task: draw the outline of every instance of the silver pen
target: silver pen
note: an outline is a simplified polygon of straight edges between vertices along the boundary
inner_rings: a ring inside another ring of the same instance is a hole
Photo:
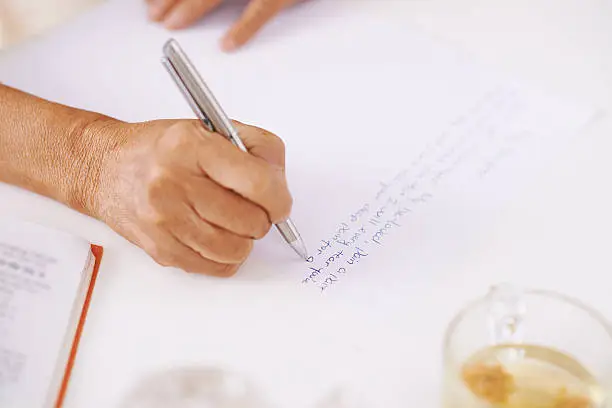
[[[248,151],[239,136],[231,121],[224,112],[215,98],[189,59],[176,40],[170,39],[163,45],[163,52],[162,63],[172,77],[194,112],[207,129],[227,137],[235,146],[244,151]],[[290,218],[276,225],[277,229],[285,240],[294,250],[298,254],[305,260],[308,256],[305,245],[296,227]]]

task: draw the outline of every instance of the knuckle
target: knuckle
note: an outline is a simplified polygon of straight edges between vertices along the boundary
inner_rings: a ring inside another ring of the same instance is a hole
[[[274,133],[266,132],[267,138],[271,147],[273,147],[275,151],[277,151],[283,153],[285,152],[286,148],[285,142],[278,136]]]
[[[260,144],[262,150],[264,155],[265,160],[276,166],[284,167],[285,159],[286,146],[284,141],[280,137],[275,134],[265,130],[261,130],[260,135],[261,135]]]
[[[215,228],[206,238],[205,242],[200,241],[200,248],[211,255],[209,256],[219,262],[233,264],[243,262],[249,255],[252,249],[253,243],[251,239],[241,237],[227,231]]]
[[[248,258],[253,248],[254,244],[252,240],[250,239],[245,239],[243,238],[237,254],[237,260],[242,263],[243,262]]]
[[[274,179],[274,176],[272,171],[268,166],[262,165],[255,168],[248,179],[248,188],[254,196],[261,196],[266,194],[270,189]]]
[[[236,264],[220,264],[219,266],[215,267],[213,272],[212,274],[218,277],[225,278],[229,278],[235,275],[237,272],[240,266]]]
[[[232,227],[229,229],[240,235],[249,237],[255,239],[260,239],[264,237],[272,226],[268,216],[264,210],[256,205],[248,202],[240,197],[236,202],[232,202],[223,207],[220,207],[218,211],[223,214],[225,224]]]
[[[236,274],[237,270],[239,269],[239,265],[235,264],[219,263],[213,261],[209,262],[202,263],[195,265],[191,265],[191,268],[183,268],[188,273],[198,275],[204,275],[224,278],[228,278]]]
[[[245,261],[249,255],[251,251],[253,246],[253,242],[252,240],[235,236],[225,242],[223,250],[225,257],[227,257],[227,261],[233,263],[240,263]]]
[[[264,212],[258,212],[256,216],[253,217],[253,225],[251,228],[251,235],[256,239],[261,239],[267,235],[272,226],[270,220]]]
[[[180,153],[187,151],[192,148],[195,139],[193,134],[197,129],[191,121],[179,121],[168,128],[160,140],[160,147],[165,151]]]

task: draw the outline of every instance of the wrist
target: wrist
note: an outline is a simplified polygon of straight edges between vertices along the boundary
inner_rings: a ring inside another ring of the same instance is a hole
[[[106,187],[109,179],[108,174],[111,170],[114,159],[127,138],[128,124],[115,119],[99,115],[93,117],[85,119],[79,125],[75,126],[75,163],[66,199],[68,206],[78,211],[101,221],[105,221],[102,210]]]

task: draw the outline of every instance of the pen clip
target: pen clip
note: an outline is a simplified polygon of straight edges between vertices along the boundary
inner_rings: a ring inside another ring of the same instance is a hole
[[[162,57],[161,61],[164,66],[186,99],[188,103],[194,112],[198,117],[203,124],[207,127],[210,132],[215,132],[216,130],[210,119],[197,103],[194,97],[189,90],[178,72],[170,60],[166,57]]]

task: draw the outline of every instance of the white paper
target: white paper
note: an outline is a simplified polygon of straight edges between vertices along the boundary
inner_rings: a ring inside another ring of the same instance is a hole
[[[424,148],[410,151],[405,160],[397,161],[397,172],[391,176],[379,171],[379,183],[370,183],[371,193],[358,201],[358,196],[350,197],[354,203],[318,243],[309,242],[313,252],[301,282],[304,286],[326,292],[353,279],[356,285],[365,285],[362,276],[352,279],[353,272],[360,267],[369,285],[375,268],[385,265],[392,269],[401,253],[402,240],[411,237],[410,226],[414,218],[427,217],[435,224],[436,213],[427,212],[429,206],[446,203],[451,206],[469,205],[478,208],[490,207],[512,198],[517,182],[523,180],[540,161],[545,161],[550,154],[589,119],[588,112],[575,111],[569,106],[550,110],[556,102],[512,85],[503,84],[498,88],[493,88],[442,127],[439,133],[421,138],[426,141]],[[386,273],[375,272],[376,280],[387,279]],[[384,137],[376,137],[377,143],[385,143]],[[391,145],[394,134],[387,137]],[[449,228],[465,228],[460,225]]]

